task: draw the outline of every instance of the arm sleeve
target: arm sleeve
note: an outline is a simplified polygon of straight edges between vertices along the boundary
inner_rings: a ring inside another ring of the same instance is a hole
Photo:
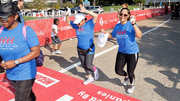
[[[116,27],[115,27],[112,32],[113,33],[111,33],[113,38],[117,37],[116,36]]]
[[[75,29],[78,29],[78,26],[75,24],[73,24],[73,21],[70,21],[71,26]]]
[[[27,43],[29,47],[34,47],[38,45],[39,45],[39,41],[37,36],[35,32],[31,27],[27,26],[26,31],[26,33]]]
[[[95,24],[93,22],[93,18],[88,21],[86,22],[90,23],[90,24],[94,29]]]

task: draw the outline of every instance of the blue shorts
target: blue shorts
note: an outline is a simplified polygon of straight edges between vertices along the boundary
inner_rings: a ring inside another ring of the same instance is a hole
[[[51,35],[52,42],[53,44],[57,44],[55,43],[60,44],[62,41],[58,38],[60,37],[52,36]]]

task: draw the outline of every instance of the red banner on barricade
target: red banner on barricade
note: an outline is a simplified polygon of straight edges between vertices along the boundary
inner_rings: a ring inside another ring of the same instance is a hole
[[[51,30],[53,23],[53,19],[55,18],[49,18],[51,19],[34,20],[26,21],[26,25],[32,27],[36,33],[37,35],[41,46],[44,45],[46,45],[52,43],[51,38]],[[96,24],[94,30],[94,32],[98,32],[99,31],[103,28],[104,29],[109,29],[114,28],[114,27],[117,23],[119,19],[117,17],[117,13],[105,13],[103,14],[99,14],[97,23]],[[164,8],[161,8],[157,9],[153,9],[143,10],[139,10],[131,11],[131,15],[135,15],[136,19],[136,21],[142,20],[153,17],[165,14],[165,10]],[[70,26],[63,20],[63,17],[57,19],[61,20],[60,21],[59,28],[60,32],[58,33],[61,40],[64,40],[76,37],[75,30]],[[86,17],[88,20],[92,18],[90,15],[86,15]],[[70,17],[71,22],[72,21],[74,21],[74,16]],[[169,10],[170,12],[170,9]]]

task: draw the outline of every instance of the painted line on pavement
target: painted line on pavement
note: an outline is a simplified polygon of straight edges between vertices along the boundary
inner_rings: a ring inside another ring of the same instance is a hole
[[[76,63],[61,70],[58,72],[64,73],[69,70],[74,68],[82,64],[79,62],[78,62]],[[118,47],[118,45],[116,45],[106,50],[99,53],[95,54],[95,57],[93,58],[95,58],[104,54]],[[167,20],[161,24],[154,28],[147,31],[141,34],[144,35],[159,28],[160,27],[171,20],[172,19],[169,19]]]

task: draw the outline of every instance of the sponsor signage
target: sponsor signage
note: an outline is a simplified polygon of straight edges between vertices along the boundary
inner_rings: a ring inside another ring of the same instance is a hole
[[[38,101],[141,101],[139,100],[120,93],[109,90],[105,88],[100,87],[93,84],[83,85],[82,83],[83,81],[58,72],[44,67],[38,67],[38,72],[37,74],[35,83],[33,87],[33,90],[36,96],[37,100]],[[0,75],[0,89],[1,93],[0,95],[1,101],[14,101],[14,87],[11,86],[9,81],[6,79],[8,78],[4,78],[4,75]]]

